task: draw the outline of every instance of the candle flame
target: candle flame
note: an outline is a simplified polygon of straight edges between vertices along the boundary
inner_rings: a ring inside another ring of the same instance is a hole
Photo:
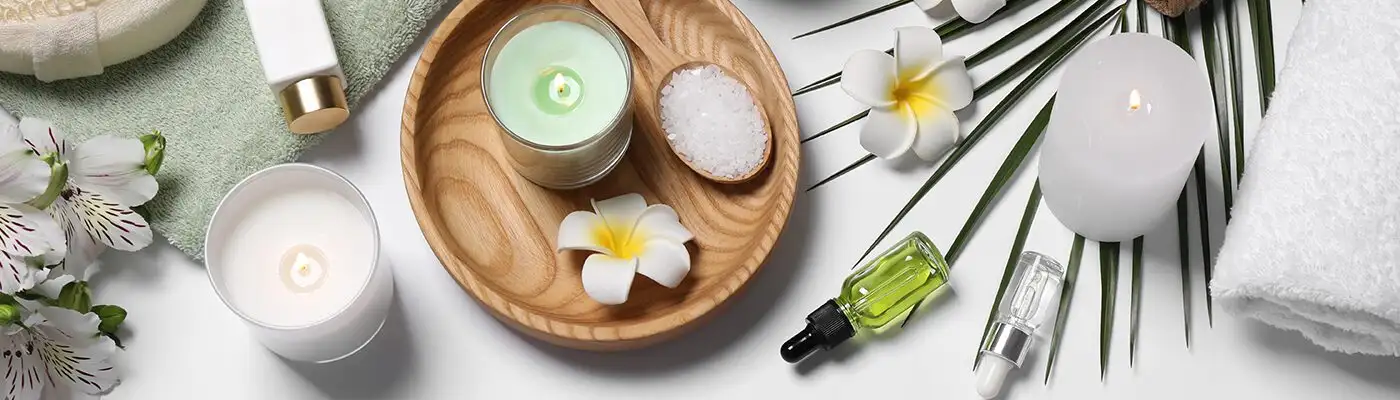
[[[1140,109],[1142,104],[1141,100],[1141,96],[1139,90],[1134,89],[1130,92],[1129,99],[1129,111],[1134,112]]]

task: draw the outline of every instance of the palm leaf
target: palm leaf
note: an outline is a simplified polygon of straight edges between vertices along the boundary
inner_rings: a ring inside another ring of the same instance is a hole
[[[949,42],[970,32],[978,25],[988,24],[1006,13],[1030,4],[1033,0],[1012,0],[1004,7],[996,12],[986,21],[981,24],[972,24],[960,18],[956,17],[937,26],[935,30],[945,42]],[[848,19],[793,37],[796,39],[850,23],[908,3],[912,0],[897,0],[897,1]],[[822,78],[812,83],[795,90],[791,96],[795,96],[811,92],[839,82],[841,71]],[[887,49],[886,54],[894,54],[894,48]],[[974,65],[969,63],[969,68]]]
[[[1060,19],[1067,12],[1088,0],[1063,0],[1056,4],[980,51],[968,57],[965,61],[968,68],[972,68],[1022,43],[1028,38],[1042,30],[1046,26]],[[1105,6],[1111,1],[1103,1]]]
[[[1137,0],[1135,6],[1137,14],[1137,32],[1142,33],[1148,33],[1147,12],[1147,6],[1143,0]]]
[[[1032,51],[1025,57],[974,90],[973,102],[979,100],[1012,80],[1018,75],[1037,63],[1048,58],[1054,61],[1040,64],[1036,69],[984,118],[969,136],[954,149],[951,157],[961,158],[959,151],[970,142],[974,143],[1001,119],[1004,115],[1013,106],[1071,52],[1079,47],[1096,31],[1105,25],[1110,14],[1106,14],[1097,20],[1089,21],[1092,16],[1087,10],[1054,36]],[[863,157],[834,174],[809,187],[808,192],[870,161],[872,157]],[[810,140],[823,135],[868,116],[869,110],[865,110],[832,127],[815,134]],[[1091,11],[1099,8],[1091,7]],[[943,163],[948,166],[948,160]]]
[[[1100,244],[1101,307],[1100,347],[1101,379],[1106,377],[1113,326],[1114,315],[1116,306],[1116,299],[1118,274],[1119,242],[1105,242]]]
[[[1140,314],[1142,299],[1142,292],[1143,272],[1142,268],[1143,258],[1144,237],[1140,236],[1133,240],[1132,254],[1131,309],[1130,332],[1130,367],[1135,364],[1135,358],[1139,333]]]
[[[1275,77],[1274,54],[1271,7],[1268,0],[1247,0],[1256,51],[1261,107],[1261,111],[1267,111],[1270,104],[1270,98],[1275,86]]]
[[[1223,198],[1226,222],[1230,221],[1233,202],[1232,168],[1230,161],[1230,141],[1228,115],[1229,109],[1224,66],[1222,64],[1223,54],[1217,30],[1215,4],[1208,4],[1199,9],[1204,57],[1215,102],[1214,104],[1216,115],[1219,158],[1223,191]]]
[[[838,27],[858,21],[914,2],[911,0],[896,0],[871,10],[860,13],[856,15],[816,29],[793,37],[794,40],[798,39]],[[955,20],[961,21],[961,17]]]
[[[805,143],[809,141],[814,140],[866,117],[870,114],[869,108],[852,116],[834,125],[800,141],[800,143]]]
[[[1006,114],[1070,54],[1083,44],[1101,28],[1115,15],[1113,11],[1101,17],[1062,46],[1058,47],[1055,52],[1020,83],[999,103],[984,118],[963,141],[955,147],[947,158],[916,192],[860,257],[862,259],[869,255],[874,249],[933,187],[998,123],[1004,118]]]
[[[980,343],[984,343],[987,339],[988,332],[997,315],[1000,304],[1008,288],[1009,282],[1016,267],[1021,253],[1040,204],[1041,196],[1040,184],[1038,180],[1033,187],[1023,213],[1019,227],[1004,269],[1000,284],[988,317]],[[980,355],[975,357],[974,370],[980,361]]]
[[[876,159],[877,157],[872,154],[866,154],[859,159],[845,167],[828,177],[821,180],[809,187],[806,191],[811,191],[867,163]]]
[[[1022,164],[1043,133],[1048,123],[1054,103],[1053,96],[1044,106],[1013,147],[993,177],[947,252],[945,258],[950,264],[955,262],[991,204]]]
[[[1232,117],[1235,147],[1234,152],[1235,177],[1237,182],[1242,177],[1245,165],[1244,145],[1245,147],[1244,134],[1243,87],[1242,78],[1243,80],[1242,44],[1239,35],[1239,14],[1234,2],[1224,4],[1226,27],[1226,36],[1230,49],[1229,53],[1230,87],[1233,113]]]
[[[1059,299],[1059,307],[1056,316],[1056,323],[1052,334],[1045,374],[1045,384],[1048,384],[1061,341],[1061,337],[1065,328],[1079,269],[1082,259],[1085,240],[1084,236],[1076,235],[1073,244]]]
[[[1213,271],[1209,216],[1209,204],[1207,200],[1207,184],[1205,176],[1204,148],[1202,148],[1195,162],[1194,171],[1196,185],[1202,259],[1204,278],[1207,285],[1205,292],[1208,318],[1208,324],[1213,325],[1213,297],[1209,289],[1209,284],[1212,278]]]
[[[1188,222],[1187,190],[1184,186],[1177,202],[1178,237],[1183,309],[1185,341],[1188,350],[1191,344],[1191,285],[1189,241]]]
[[[1186,209],[1185,189],[1178,203],[1178,223],[1180,230],[1179,235],[1181,250],[1183,257],[1182,267],[1183,287],[1183,296],[1189,297],[1190,293],[1189,284],[1189,233],[1186,234],[1188,213]],[[1204,147],[1197,159],[1197,164],[1194,171],[1197,178],[1197,186],[1201,231],[1203,239],[1203,255],[1209,252],[1208,237],[1209,228],[1203,167]],[[1192,53],[1187,25],[1186,17],[1170,18],[1163,15],[1163,24],[1167,27],[1165,35],[1189,54]],[[1189,346],[1189,335],[1190,307],[1183,310],[1186,314]],[[1209,260],[1204,262],[1209,265]]]

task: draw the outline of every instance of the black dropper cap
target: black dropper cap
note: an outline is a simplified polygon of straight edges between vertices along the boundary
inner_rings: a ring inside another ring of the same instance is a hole
[[[790,363],[795,363],[803,359],[818,349],[829,350],[854,336],[856,330],[834,300],[829,300],[806,317],[807,326],[799,333],[787,341],[781,349],[781,354],[784,360]]]

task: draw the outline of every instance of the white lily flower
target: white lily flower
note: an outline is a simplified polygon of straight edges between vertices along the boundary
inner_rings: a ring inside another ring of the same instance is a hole
[[[25,143],[18,125],[0,123],[0,292],[11,294],[31,287],[42,279],[36,279],[34,272],[42,268],[42,262],[35,262],[33,258],[40,257],[44,260],[62,260],[66,249],[65,241],[62,232],[54,221],[42,211],[24,203],[41,195],[48,186],[51,174],[51,168],[33,153],[32,148]]]
[[[998,10],[1006,5],[1006,0],[947,0],[952,2],[952,6],[959,16],[968,22],[977,23],[982,23]],[[926,11],[931,10],[944,2],[944,0],[913,0],[919,7]]]
[[[20,123],[20,129],[32,150],[42,156],[51,156],[67,165],[69,173],[68,183],[45,210],[58,222],[67,240],[67,249],[63,267],[66,273],[80,274],[108,247],[126,251],[134,251],[146,247],[154,239],[146,219],[130,209],[150,200],[158,190],[158,183],[145,168],[146,156],[144,147],[139,139],[98,136],[76,146],[71,145],[60,131],[47,121],[33,118],[23,118]]]
[[[23,323],[6,326],[0,341],[0,358],[4,364],[4,378],[0,383],[5,399],[38,400],[45,388],[72,389],[90,395],[105,395],[121,383],[109,359],[117,349],[114,343],[98,336],[99,317],[93,313],[81,313],[60,307],[44,306],[24,319]]]
[[[919,158],[930,161],[936,160],[959,140],[959,121],[954,112],[969,105],[973,97],[973,86],[962,56],[944,59],[941,39],[934,30],[921,27],[898,28],[894,56],[872,50],[859,50],[849,58],[843,70],[841,86],[852,98],[871,107],[869,119],[862,128],[859,142],[868,152],[887,159],[898,157],[912,149]]]
[[[671,207],[660,204],[648,206],[642,196],[634,193],[592,203],[595,212],[577,211],[566,216],[561,223],[557,243],[558,250],[585,250],[600,253],[590,255],[583,264],[582,280],[585,291],[590,297],[603,304],[616,305],[626,302],[634,276],[639,273],[666,287],[675,288],[689,272],[691,264],[690,255],[684,244],[694,238],[693,234],[680,224],[679,216]]]

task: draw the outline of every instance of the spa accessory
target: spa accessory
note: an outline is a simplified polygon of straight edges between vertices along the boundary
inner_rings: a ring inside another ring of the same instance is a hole
[[[998,309],[998,315],[979,354],[980,362],[977,367],[977,392],[985,399],[995,398],[1000,392],[1004,379],[1011,370],[1021,367],[1035,340],[1039,328],[1049,322],[1056,313],[1057,302],[1064,279],[1064,268],[1054,259],[1035,252],[1023,252],[1020,257]]]
[[[762,164],[769,145],[763,116],[743,84],[713,65],[672,72],[669,83],[661,91],[660,105],[662,126],[673,149],[693,166],[698,167],[707,174],[727,179],[736,179],[757,169]]]
[[[245,10],[267,82],[277,97],[290,131],[299,134],[319,133],[335,128],[345,121],[349,115],[347,100],[345,95],[346,79],[339,63],[334,42],[328,28],[320,0],[243,0]]]
[[[772,135],[771,161],[762,176],[739,187],[715,184],[689,169],[669,150],[657,118],[635,118],[635,134],[622,163],[596,184],[573,190],[549,190],[521,177],[511,165],[503,142],[480,97],[461,95],[480,91],[482,60],[494,29],[535,5],[517,0],[461,1],[427,40],[404,97],[400,144],[405,189],[423,235],[447,273],[490,314],[522,333],[555,345],[595,351],[635,349],[668,341],[715,319],[746,286],[764,273],[765,262],[792,212],[801,152],[796,112],[781,67],[758,31],[729,0],[651,0],[647,10],[664,36],[696,39],[678,43],[685,53],[742,66],[753,91],[768,107]],[[590,199],[604,199],[624,193],[644,193],[648,199],[672,206],[695,235],[691,271],[674,291],[639,277],[623,305],[607,306],[589,300],[583,287],[580,266],[589,255],[582,252],[557,253],[555,228],[571,212],[589,208]],[[642,100],[655,90],[639,79],[633,83],[636,115],[660,115],[655,102]],[[634,76],[650,75],[656,63],[634,50]]]
[[[576,211],[566,216],[560,224],[556,247],[559,251],[580,250],[592,252],[583,263],[581,275],[584,291],[592,298],[602,304],[617,305],[626,302],[636,274],[641,274],[668,288],[676,288],[691,270],[691,255],[685,244],[693,240],[695,236],[681,224],[675,210],[664,204],[647,205],[646,200],[639,194],[632,193],[600,201],[591,201],[594,212]]]
[[[386,318],[393,295],[393,276],[380,250],[377,225],[373,211],[359,190],[341,175],[310,164],[282,164],[254,173],[235,186],[219,205],[207,231],[205,264],[216,293],[234,313],[244,320],[262,343],[273,352],[291,360],[322,363],[347,357],[366,345],[378,332]]]
[[[1303,9],[1269,111],[1251,148],[1230,224],[1226,230],[1211,289],[1217,303],[1236,315],[1254,318],[1279,328],[1298,331],[1321,347],[1338,352],[1400,356],[1400,219],[1396,201],[1400,186],[1400,165],[1395,159],[1400,143],[1400,114],[1394,112],[1400,79],[1394,72],[1400,57],[1400,30],[1374,28],[1391,25],[1400,18],[1400,9],[1394,2],[1379,0],[1332,0],[1307,3]]]
[[[696,58],[683,55],[665,45],[653,29],[641,4],[636,0],[592,0],[593,5],[614,24],[654,63],[648,76],[659,92],[648,98],[659,104],[664,116],[666,105],[660,103],[665,96],[662,92],[669,86],[675,72],[703,66],[712,66],[723,71],[725,75],[743,83],[741,77],[723,66]],[[768,124],[768,116],[761,102],[746,84],[745,89],[762,122],[763,148],[761,157],[757,163],[752,163],[747,160],[731,164],[712,160],[702,155],[692,159],[681,151],[687,147],[677,148],[677,142],[668,140],[672,149],[692,170],[710,180],[721,183],[740,183],[752,179],[768,164],[771,157],[772,139],[771,128]],[[749,119],[747,107],[735,107],[732,111],[741,116],[727,115],[715,115],[710,118],[735,118],[741,120]],[[752,166],[749,170],[736,174],[727,174],[735,165]],[[712,170],[704,167],[713,166],[718,168]],[[665,132],[669,134],[680,132]]]
[[[969,22],[976,23],[980,23],[985,21],[998,10],[1006,5],[1007,0],[913,0],[919,7],[927,12],[934,9],[942,4],[946,1],[949,1],[959,17]]]
[[[1215,129],[1212,95],[1206,78],[1194,60],[1174,44],[1162,38],[1138,33],[1123,33],[1093,42],[1072,56],[1065,68],[1041,151],[1040,178],[1046,205],[1065,226],[1089,239],[1106,242],[1124,241],[1140,236],[1164,220],[1176,202],[1208,134]]]
[[[808,315],[806,328],[783,344],[781,351],[782,358],[790,363],[796,363],[818,350],[829,350],[853,337],[857,331],[879,331],[889,325],[946,283],[948,278],[948,267],[939,251],[926,236],[919,232],[914,233],[851,274],[844,282],[837,297],[828,301]]]
[[[923,27],[905,27],[897,29],[894,55],[872,50],[860,50],[851,55],[843,68],[841,87],[850,97],[870,107],[870,119],[865,122],[860,133],[860,145],[874,155],[887,159],[897,158],[911,152],[924,161],[938,161],[960,138],[959,119],[954,112],[968,106],[974,98],[973,85],[962,56],[945,57],[941,38],[936,31]]]
[[[632,138],[633,118],[631,100],[632,66],[627,47],[615,29],[600,16],[578,7],[562,5],[550,5],[530,9],[511,19],[492,38],[482,63],[481,76],[485,105],[494,121],[512,167],[524,177],[539,185],[554,189],[571,189],[585,186],[601,179],[620,163]]]
[[[103,74],[104,67],[128,61],[162,46],[176,37],[192,22],[207,2],[203,0],[0,0],[0,71],[33,76],[44,82]]]

